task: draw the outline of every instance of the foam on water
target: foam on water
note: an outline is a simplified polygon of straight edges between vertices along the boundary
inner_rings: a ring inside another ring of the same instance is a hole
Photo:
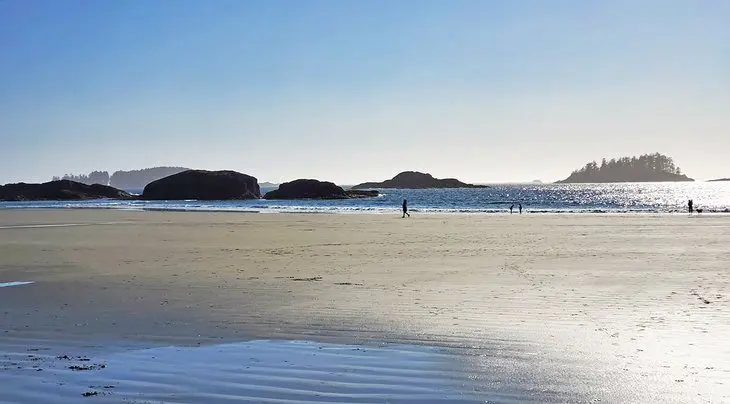
[[[0,288],[4,287],[21,286],[35,283],[32,281],[13,281],[15,282],[10,282],[0,283]]]

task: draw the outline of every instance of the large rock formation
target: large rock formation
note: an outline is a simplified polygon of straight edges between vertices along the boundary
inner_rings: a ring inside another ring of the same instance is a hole
[[[251,176],[232,171],[217,171],[189,170],[151,182],[144,189],[142,198],[148,200],[233,200],[256,199],[261,197],[260,190],[257,179]]]
[[[133,197],[125,191],[103,185],[96,184],[90,185],[68,180],[58,180],[39,184],[30,184],[24,183],[8,184],[4,186],[0,186],[0,200],[5,201],[26,201],[49,200],[79,200],[102,199],[129,199]]]
[[[442,179],[438,179],[429,174],[411,171],[407,171],[398,174],[392,179],[381,182],[369,182],[356,185],[352,189],[386,189],[390,188],[409,189],[447,188],[486,188],[489,186],[468,184],[452,178]]]
[[[263,198],[268,199],[343,199],[372,197],[378,196],[378,191],[347,191],[331,182],[325,182],[312,179],[300,179],[281,184],[278,189],[267,193]]]

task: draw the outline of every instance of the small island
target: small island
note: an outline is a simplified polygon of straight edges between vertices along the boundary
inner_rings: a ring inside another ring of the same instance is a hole
[[[605,183],[628,182],[690,182],[694,180],[681,173],[680,168],[675,166],[672,158],[658,153],[633,157],[625,157],[609,160],[603,159],[600,165],[594,161],[589,163],[584,167],[575,171],[567,178],[556,183]]]
[[[376,191],[345,190],[331,182],[320,181],[312,179],[299,179],[293,181],[281,184],[277,190],[271,191],[264,195],[264,199],[271,200],[317,199],[346,199],[376,197],[380,194]]]
[[[468,184],[452,178],[442,179],[435,178],[430,174],[412,171],[408,171],[400,173],[391,179],[381,182],[367,182],[353,186],[352,189],[421,189],[444,188],[487,188],[489,186]]]
[[[730,178],[721,178],[719,179],[715,179],[707,181],[709,182],[730,182]]]

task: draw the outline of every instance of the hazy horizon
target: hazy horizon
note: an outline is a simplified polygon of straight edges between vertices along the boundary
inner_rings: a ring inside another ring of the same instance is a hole
[[[589,161],[657,152],[671,156],[687,175],[698,180],[730,177],[730,165],[725,156],[730,148],[730,23],[730,1],[581,2],[576,0],[495,2],[465,1],[304,1],[300,2],[266,1],[51,2],[8,0],[0,5],[0,183],[46,181],[57,175],[171,166],[237,170],[271,183],[311,177],[347,185],[389,179],[401,171],[416,170],[473,183],[559,181]]]

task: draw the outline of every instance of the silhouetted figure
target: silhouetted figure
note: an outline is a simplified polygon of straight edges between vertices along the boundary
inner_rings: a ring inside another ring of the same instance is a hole
[[[693,200],[690,199],[688,202],[688,211],[690,215],[693,213],[694,209],[693,205]]]
[[[513,214],[514,205],[513,203],[510,207],[510,214]]]
[[[410,217],[410,215],[408,212],[407,200],[405,198],[402,205],[403,213],[402,219],[403,218],[407,217],[406,216]]]
[[[522,210],[523,210],[521,203],[518,204],[519,214],[522,214]]]

